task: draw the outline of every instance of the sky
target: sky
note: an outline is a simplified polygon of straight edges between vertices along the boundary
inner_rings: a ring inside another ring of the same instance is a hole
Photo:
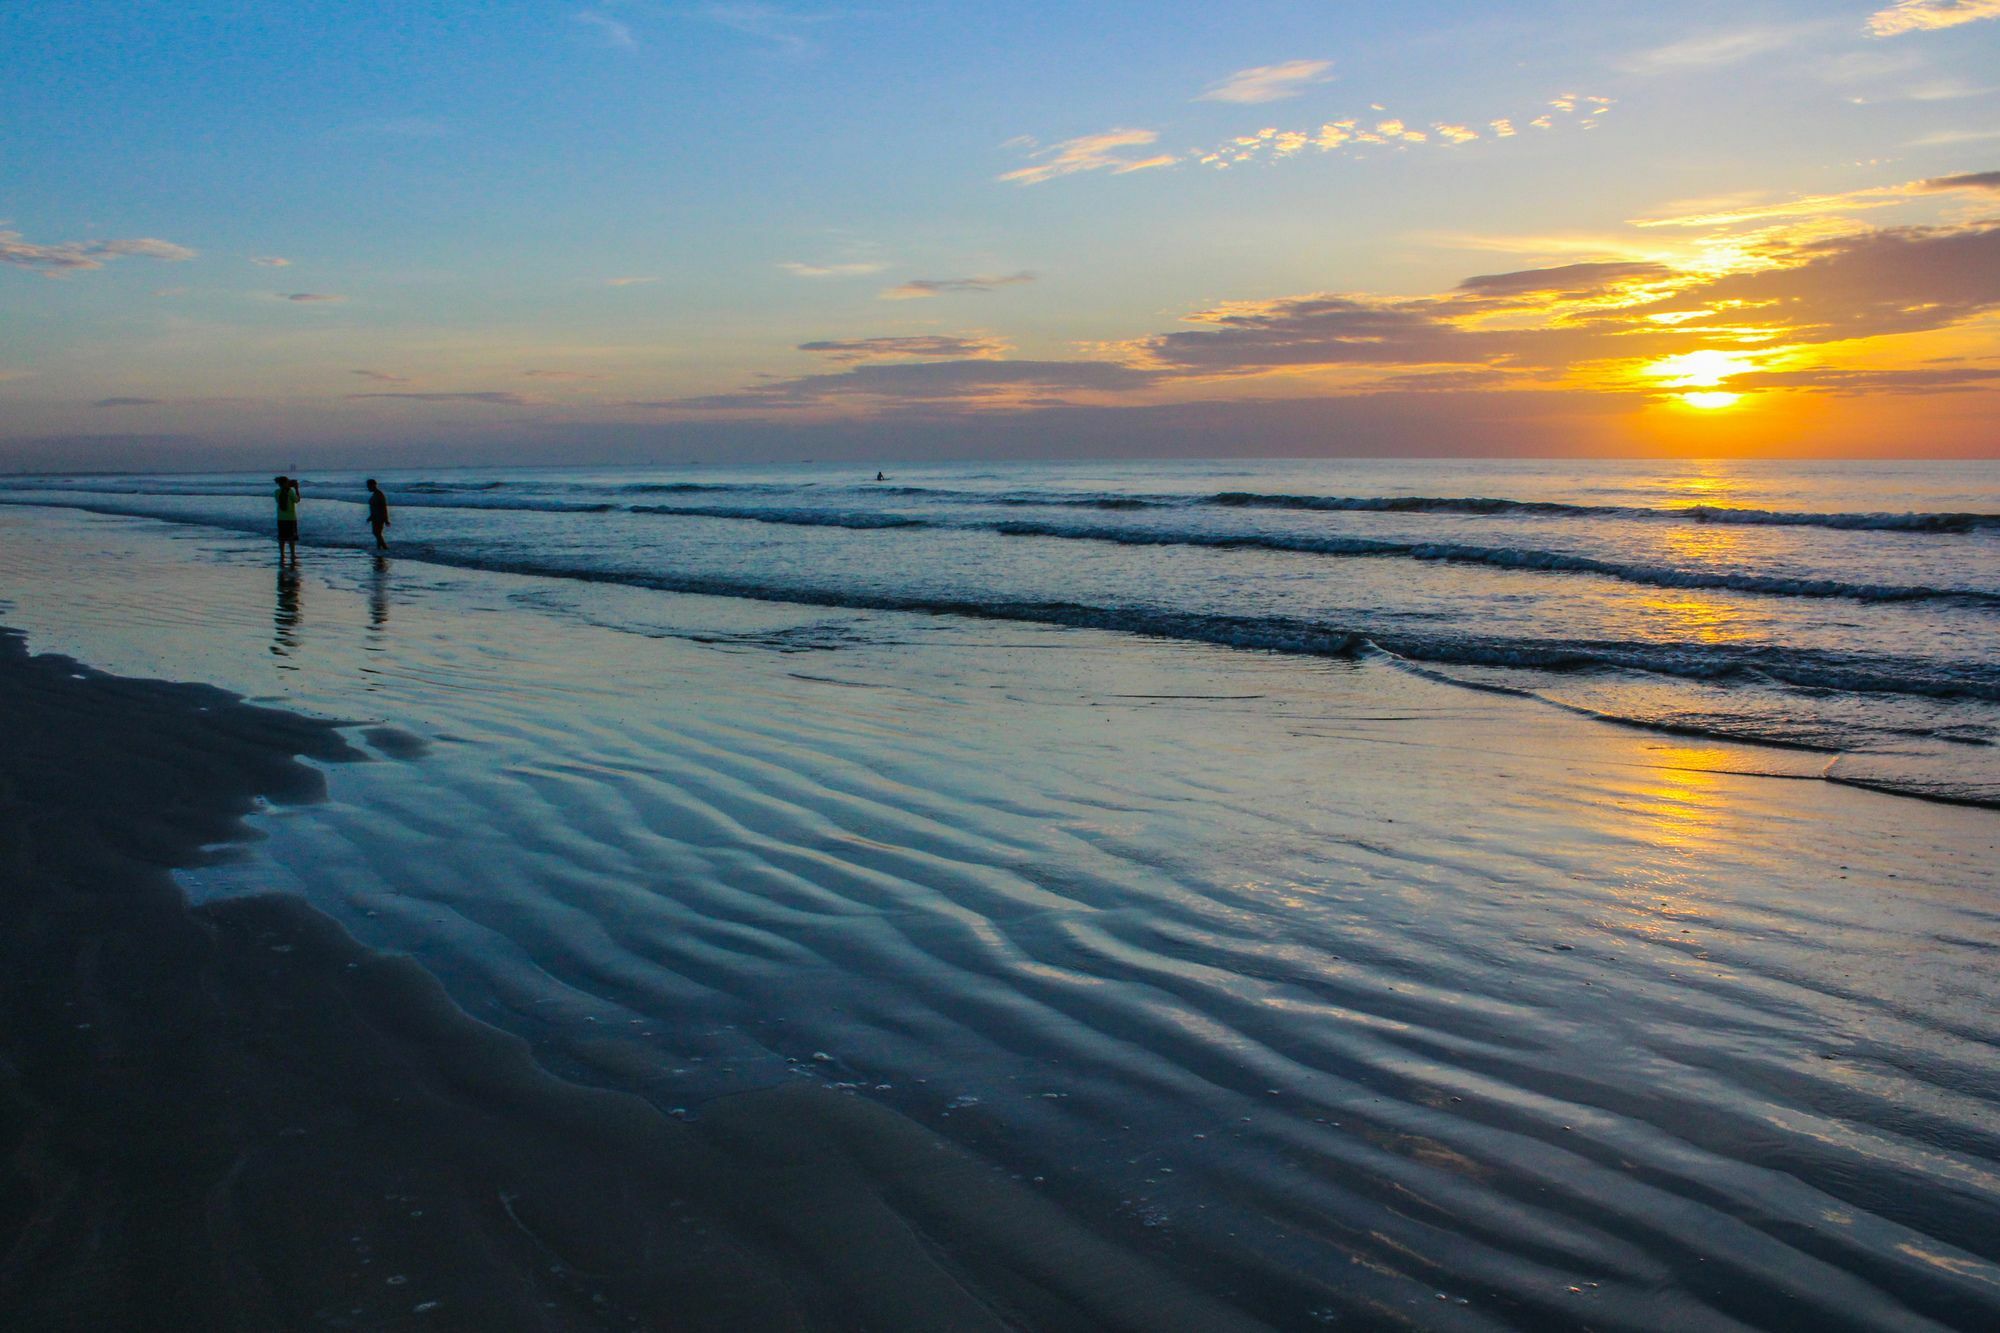
[[[974,4],[943,0],[355,4],[331,0],[36,2],[0,16],[0,469],[871,459],[1451,455],[2000,457],[2000,0],[1681,0],[1677,3],[1269,0]]]

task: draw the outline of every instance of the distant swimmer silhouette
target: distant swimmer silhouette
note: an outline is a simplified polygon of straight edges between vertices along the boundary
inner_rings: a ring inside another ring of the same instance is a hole
[[[297,481],[289,476],[279,475],[274,480],[276,487],[277,531],[282,561],[288,549],[294,563],[297,559],[297,545],[299,533],[298,512],[300,493]]]
[[[887,480],[884,473],[879,470],[874,479],[879,482]]]
[[[368,496],[368,523],[372,530],[378,549],[386,550],[388,546],[384,537],[384,530],[390,523],[386,496],[379,488],[376,480],[371,478],[366,481]]]

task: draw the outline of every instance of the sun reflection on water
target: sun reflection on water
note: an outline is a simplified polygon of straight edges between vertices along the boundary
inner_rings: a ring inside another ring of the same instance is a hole
[[[1706,644],[1719,644],[1739,641],[1746,637],[1745,616],[1737,607],[1702,592],[1649,594],[1642,604],[1648,617],[1662,631],[1684,641]]]

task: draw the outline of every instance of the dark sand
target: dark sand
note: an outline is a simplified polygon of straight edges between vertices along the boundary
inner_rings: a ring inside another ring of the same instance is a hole
[[[249,705],[210,687],[112,678],[55,656],[29,657],[18,635],[0,634],[0,1211],[0,1328],[30,1330],[381,1328],[524,1329],[1230,1329],[1246,1325],[1151,1264],[1081,1229],[1052,1204],[906,1120],[852,1097],[801,1085],[712,1103],[683,1125],[636,1097],[563,1083],[536,1067],[524,1042],[468,1018],[412,960],[369,952],[302,900],[270,894],[189,907],[169,872],[225,853],[257,797],[309,802],[323,790],[319,773],[296,758],[356,758],[336,727]]]

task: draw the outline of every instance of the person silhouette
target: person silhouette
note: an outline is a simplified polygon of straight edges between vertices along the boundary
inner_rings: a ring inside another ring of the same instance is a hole
[[[297,562],[299,488],[297,480],[282,474],[274,478],[276,486],[275,499],[277,514],[277,534],[280,547],[281,564],[288,550],[293,562]]]
[[[378,550],[385,550],[389,547],[384,536],[384,529],[391,523],[385,494],[381,491],[375,479],[369,478],[366,482],[368,497],[368,523],[372,530]]]

